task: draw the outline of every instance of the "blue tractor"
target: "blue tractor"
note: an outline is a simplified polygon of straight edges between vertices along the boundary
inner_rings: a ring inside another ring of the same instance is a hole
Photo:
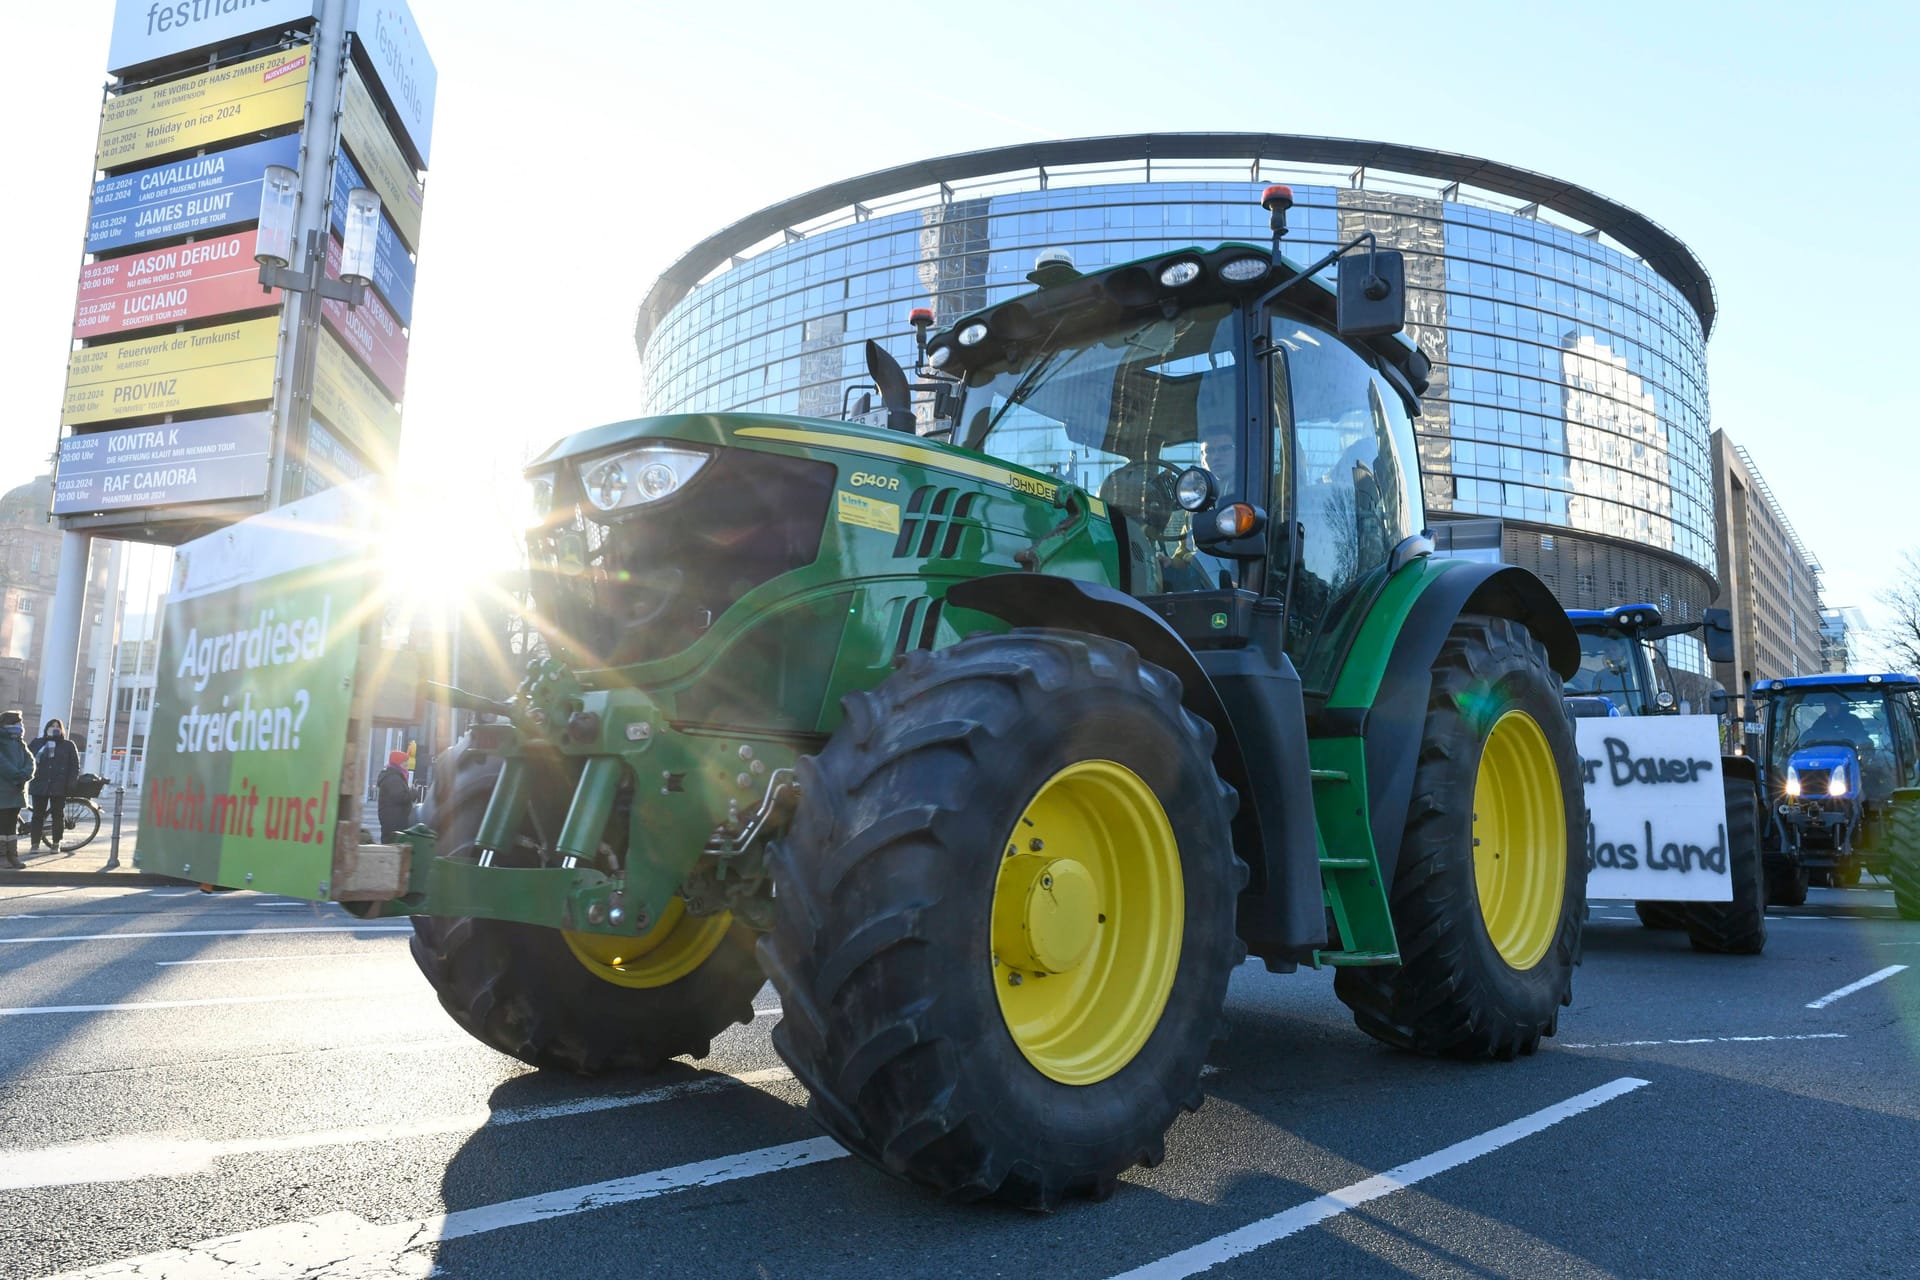
[[[1698,632],[1713,662],[1733,661],[1733,638],[1728,611],[1708,608],[1699,621],[1668,623],[1653,604],[1640,603],[1599,610],[1569,610],[1581,647],[1580,668],[1564,687],[1568,709],[1574,717],[1678,716],[1686,713],[1677,696],[1667,659],[1655,641],[1670,636]],[[1765,948],[1765,910],[1773,889],[1762,860],[1760,775],[1754,761],[1737,750],[1719,759],[1725,797],[1727,850],[1734,892],[1731,901],[1636,901],[1636,914],[1648,928],[1685,930],[1696,949],[1733,954],[1757,954]],[[1716,717],[1726,710],[1726,694],[1716,691],[1708,711]]]
[[[1920,919],[1920,883],[1913,865],[1920,855],[1920,719],[1920,677],[1902,674],[1826,674],[1757,681],[1753,696],[1762,704],[1765,789],[1771,814],[1767,844],[1769,864],[1804,882],[1843,888],[1858,884],[1863,870],[1894,879],[1903,914]]]

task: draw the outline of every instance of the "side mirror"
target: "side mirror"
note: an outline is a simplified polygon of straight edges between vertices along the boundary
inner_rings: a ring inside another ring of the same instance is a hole
[[[1337,280],[1337,330],[1343,337],[1368,337],[1398,333],[1405,328],[1406,298],[1404,259],[1398,250],[1377,250],[1370,253],[1355,253],[1340,259]]]
[[[1710,692],[1708,702],[1709,713],[1717,717],[1726,715],[1731,701],[1728,694],[1724,689],[1715,689]]]
[[[1734,637],[1730,610],[1710,608],[1702,611],[1704,644],[1710,661],[1716,663],[1732,663],[1735,659]]]

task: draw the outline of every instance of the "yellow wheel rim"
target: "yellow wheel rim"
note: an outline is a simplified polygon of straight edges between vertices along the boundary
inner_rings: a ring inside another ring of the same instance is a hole
[[[1178,844],[1166,813],[1150,787],[1131,770],[1109,760],[1074,763],[1046,780],[1028,804],[1002,847],[992,906],[992,978],[1003,1019],[1022,1054],[1041,1073],[1064,1084],[1089,1085],[1114,1076],[1140,1051],[1158,1023],[1171,992],[1181,952],[1185,897]]]
[[[1557,933],[1564,899],[1568,848],[1561,780],[1551,747],[1539,724],[1523,711],[1510,710],[1499,716],[1483,747],[1475,783],[1472,826],[1474,878],[1481,914],[1489,937],[1505,962],[1516,971],[1530,969],[1544,956]]]
[[[681,899],[673,898],[654,927],[637,937],[583,932],[561,931],[570,950],[585,968],[607,982],[628,988],[657,988],[678,981],[696,970],[717,948],[733,924],[729,913],[697,917],[688,915]]]

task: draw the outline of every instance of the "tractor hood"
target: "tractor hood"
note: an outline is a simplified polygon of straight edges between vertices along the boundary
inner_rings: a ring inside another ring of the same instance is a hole
[[[1856,755],[1853,749],[1839,746],[1814,746],[1795,751],[1789,761],[1789,766],[1798,772],[1803,774],[1813,771],[1829,773],[1857,768]]]
[[[842,421],[767,414],[730,413],[668,415],[613,423],[577,432],[558,441],[526,466],[525,475],[535,482],[561,468],[636,445],[684,443],[707,449],[726,447],[793,453],[825,460],[857,463],[859,456],[945,471],[1051,501],[1059,488],[1056,481],[1043,473],[920,436]]]

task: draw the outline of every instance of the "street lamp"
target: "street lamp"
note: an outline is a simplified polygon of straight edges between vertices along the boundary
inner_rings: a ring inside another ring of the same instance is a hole
[[[343,302],[352,307],[363,304],[372,275],[381,216],[380,196],[368,188],[353,188],[348,194],[339,281],[327,278],[325,271],[325,230],[318,228],[308,231],[305,264],[297,270],[291,266],[296,229],[295,207],[299,173],[283,166],[268,166],[263,181],[255,257],[260,266],[259,279],[264,292],[274,288]],[[302,316],[303,329],[311,317]]]
[[[320,299],[335,300],[353,308],[364,304],[372,277],[381,218],[381,202],[376,192],[362,187],[348,192],[339,279],[326,276],[327,218],[307,233],[304,264],[292,266],[297,229],[296,200],[301,176],[285,166],[268,166],[263,177],[255,254],[263,293],[276,288],[307,299],[299,309],[293,352],[292,389],[279,457],[287,483],[278,489],[288,502],[303,496],[306,446],[311,415],[320,322]]]

